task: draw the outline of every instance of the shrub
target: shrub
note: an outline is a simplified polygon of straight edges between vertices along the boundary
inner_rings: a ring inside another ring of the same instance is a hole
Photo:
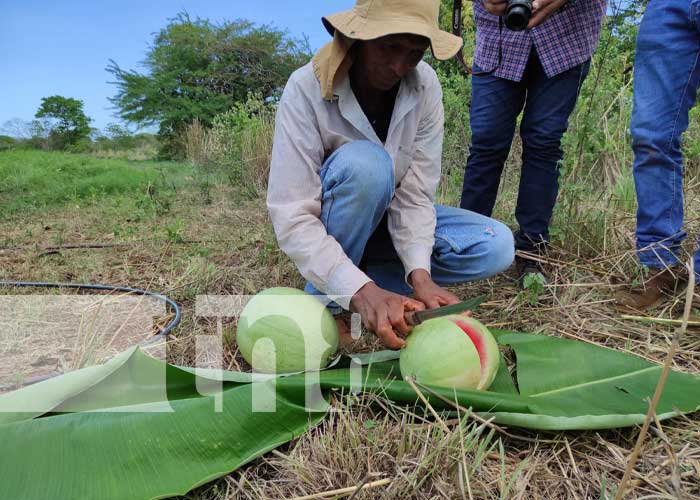
[[[260,94],[251,94],[244,103],[236,103],[230,110],[215,117],[211,128],[206,128],[197,119],[186,127],[181,137],[188,160],[197,168],[203,177],[202,181],[207,188],[210,177],[216,171],[225,175],[233,186],[242,187],[250,198],[258,196],[266,189],[270,163],[274,130],[275,105],[270,102],[265,102]]]
[[[266,188],[272,149],[272,141],[274,133],[274,121],[275,107],[271,104],[265,103],[260,94],[250,94],[245,103],[238,103],[229,111],[215,117],[212,130],[223,146],[221,162],[225,167],[227,175],[232,183],[245,185],[251,194],[255,194]]]
[[[0,151],[11,149],[15,148],[17,146],[18,142],[15,138],[5,135],[0,135]]]

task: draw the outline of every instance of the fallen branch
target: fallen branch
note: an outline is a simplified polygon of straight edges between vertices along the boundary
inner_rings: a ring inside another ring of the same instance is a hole
[[[606,276],[611,275],[609,271],[602,268],[598,268],[593,266],[589,266],[558,260],[552,257],[540,255],[519,250],[515,253],[518,256],[526,259],[555,267],[564,268],[575,268],[585,270],[597,274]]]
[[[621,315],[620,318],[630,320],[646,323],[652,323],[668,325],[677,326],[683,327],[682,326],[684,323],[684,319],[679,320],[662,318],[649,317],[629,315]],[[694,320],[687,320],[687,326],[700,326],[700,321]]]
[[[393,479],[387,478],[356,486],[338,489],[305,496],[291,498],[291,500],[315,500],[322,499],[333,496],[352,494],[361,489],[368,489],[386,485],[390,483]]]

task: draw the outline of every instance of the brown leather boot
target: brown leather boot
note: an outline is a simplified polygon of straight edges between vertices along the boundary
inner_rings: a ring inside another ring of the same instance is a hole
[[[643,311],[653,307],[661,302],[665,293],[672,293],[676,290],[677,286],[687,280],[682,266],[677,266],[672,268],[666,268],[662,270],[655,270],[655,274],[648,279],[641,287],[627,291],[620,291],[615,294],[617,308],[624,311]]]

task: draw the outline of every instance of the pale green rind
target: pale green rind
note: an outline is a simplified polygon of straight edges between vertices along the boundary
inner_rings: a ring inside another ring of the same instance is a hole
[[[501,358],[497,342],[487,327],[477,320],[472,317],[468,317],[463,315],[452,315],[447,318],[460,321],[474,328],[481,334],[481,338],[484,344],[487,363],[486,367],[482,366],[481,377],[477,389],[482,390],[488,390],[491,386],[498,372]]]
[[[476,388],[479,384],[481,377],[481,366],[479,356],[470,338],[456,325],[447,318],[436,318],[427,321],[415,328],[406,340],[406,346],[401,350],[400,359],[400,368],[402,376],[414,377],[418,382],[443,387],[454,387],[460,389]]]
[[[338,330],[334,319],[328,310],[318,300],[302,291],[290,288],[272,288],[263,291],[251,299],[242,312],[238,323],[237,342],[244,358],[256,371],[264,373],[286,373],[325,368],[337,350],[339,341]]]

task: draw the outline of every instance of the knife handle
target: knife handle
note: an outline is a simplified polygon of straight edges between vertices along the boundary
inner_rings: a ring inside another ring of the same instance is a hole
[[[421,322],[416,313],[416,311],[410,311],[405,313],[404,318],[407,324],[412,327],[419,325]]]

